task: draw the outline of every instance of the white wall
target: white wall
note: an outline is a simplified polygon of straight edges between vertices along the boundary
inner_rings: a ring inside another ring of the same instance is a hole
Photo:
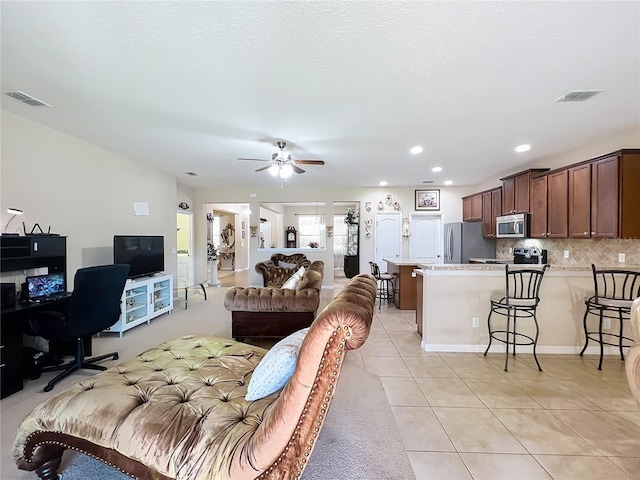
[[[470,193],[474,193],[502,185],[499,179],[512,174],[531,168],[545,168],[554,169],[559,168],[613,152],[617,150],[628,148],[640,148],[640,125],[628,130],[604,136],[595,140],[591,143],[582,147],[556,155],[545,156],[535,159],[535,146],[525,155],[532,155],[528,158],[533,159],[533,163],[523,167],[522,165],[507,169],[501,174],[497,174],[494,180],[479,185]]]
[[[67,268],[71,288],[73,275],[78,268],[105,263],[113,263],[112,244],[114,234],[142,234],[165,235],[165,271],[175,276],[177,270],[176,241],[177,182],[176,178],[140,162],[129,159],[2,109],[2,123],[0,217],[3,227],[10,217],[6,212],[7,206],[21,209],[26,213],[12,222],[12,227],[26,223],[28,232],[36,222],[45,230],[51,225],[51,232],[67,236]],[[150,216],[135,216],[133,209],[133,202],[148,202]],[[186,190],[181,193],[181,198],[189,198]]]

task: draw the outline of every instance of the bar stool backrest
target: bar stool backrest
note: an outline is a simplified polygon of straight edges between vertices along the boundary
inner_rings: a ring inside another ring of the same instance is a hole
[[[602,299],[609,300],[616,300],[633,301],[640,296],[640,272],[627,270],[609,269],[600,269],[596,268],[595,264],[592,264],[592,269],[594,281],[594,302],[599,303]]]
[[[381,275],[380,273],[379,266],[374,262],[369,262],[371,267],[371,274],[378,280],[380,280]]]
[[[509,270],[509,265],[506,265],[505,271],[506,273],[506,285],[505,300],[508,305],[509,300],[518,300],[516,301],[528,300],[536,305],[540,302],[539,292],[543,276],[548,266],[545,264],[542,269],[525,268]]]

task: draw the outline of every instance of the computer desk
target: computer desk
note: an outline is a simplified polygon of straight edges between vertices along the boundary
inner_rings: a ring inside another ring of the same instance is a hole
[[[22,389],[23,385],[23,353],[22,336],[24,329],[24,323],[28,318],[29,314],[40,309],[63,309],[69,299],[67,297],[58,300],[40,303],[17,304],[1,310],[0,315],[1,322],[0,335],[0,399]],[[66,276],[66,237],[54,235],[29,235],[25,236],[4,235],[0,237],[0,272],[23,272],[29,269],[46,268],[49,273],[62,273]],[[51,343],[50,347],[56,353],[60,352],[67,353],[66,346],[62,344]],[[88,346],[85,338],[85,351],[90,355],[90,337]],[[75,344],[70,353],[75,353]]]
[[[23,389],[24,368],[23,335],[29,316],[38,311],[54,310],[59,311],[65,309],[71,294],[67,294],[58,299],[40,302],[18,303],[14,306],[2,309],[0,313],[1,324],[0,333],[0,399],[19,391]],[[75,354],[76,345],[75,341],[68,342],[50,341],[49,346],[50,353],[61,356]],[[85,354],[92,355],[91,336],[83,337]]]

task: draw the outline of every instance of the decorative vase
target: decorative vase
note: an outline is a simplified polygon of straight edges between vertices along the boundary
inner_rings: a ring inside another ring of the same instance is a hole
[[[218,286],[220,282],[219,283],[217,271],[218,271],[218,261],[216,258],[215,260],[211,260],[209,263],[210,271],[210,280],[209,284],[214,286]]]

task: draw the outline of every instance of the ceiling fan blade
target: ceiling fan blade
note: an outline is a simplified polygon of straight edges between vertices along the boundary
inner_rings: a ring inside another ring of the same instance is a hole
[[[293,169],[296,173],[300,174],[305,172],[306,171],[300,168],[293,164],[291,165]]]
[[[270,166],[272,165],[269,165],[262,167],[254,171],[258,172],[266,170],[272,167]]]
[[[243,160],[243,161],[247,160],[252,161],[257,161],[270,162],[272,161],[268,159],[264,159],[250,158],[238,157],[237,160]]]
[[[302,160],[298,159],[300,160],[295,160],[296,165],[297,164],[310,165],[323,165],[326,163],[322,160]]]

